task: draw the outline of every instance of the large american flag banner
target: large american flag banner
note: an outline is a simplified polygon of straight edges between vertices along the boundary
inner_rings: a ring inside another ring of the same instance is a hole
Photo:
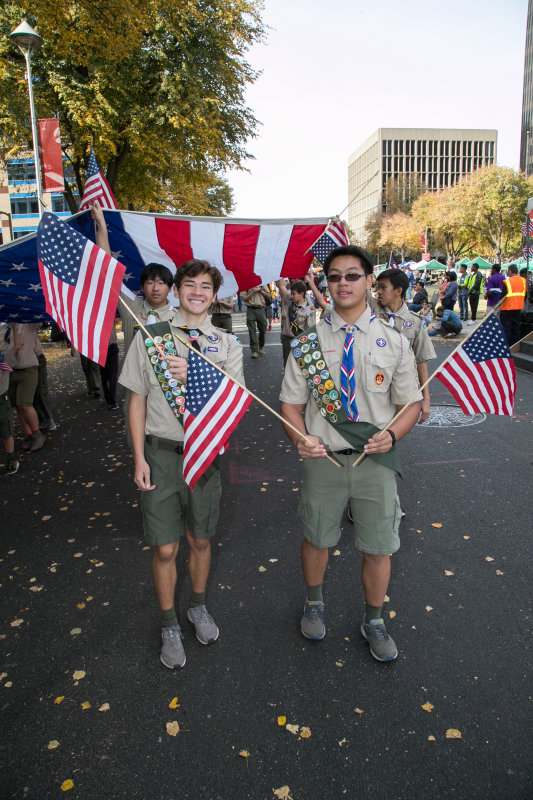
[[[167,265],[172,273],[185,261],[192,258],[207,260],[221,271],[224,280],[222,296],[276,281],[281,277],[302,278],[308,271],[314,256],[308,249],[325,230],[329,218],[279,219],[247,219],[162,215],[104,209],[112,255],[126,267],[125,284],[133,293],[140,289],[140,273],[149,262]],[[40,282],[35,234],[6,245],[0,245],[0,318],[21,322],[31,322],[43,319],[45,315],[45,304]],[[66,223],[89,239],[94,240],[94,223],[88,210],[67,219]]]
[[[113,209],[117,208],[115,197],[108,182],[99,166],[92,145],[88,163],[84,192],[80,203],[79,210],[83,210],[88,209],[93,202],[97,201],[102,208]]]
[[[310,250],[320,263],[322,264],[331,251],[337,247],[350,244],[346,228],[340,219],[334,218],[331,222],[321,237],[311,246]]]
[[[240,421],[252,399],[246,391],[190,349],[188,362],[184,420],[184,445],[183,474],[185,482],[192,488],[218,454],[224,453],[229,437]]]
[[[453,353],[451,358],[435,375],[449,390],[460,405],[465,414],[486,413],[501,415],[512,415],[516,390],[516,375],[513,360],[501,324],[493,313],[475,331],[466,342]]]
[[[96,245],[74,230],[51,213],[45,213],[39,226],[37,241],[37,248],[40,276],[46,303],[46,311],[67,335],[74,347],[81,353],[101,365],[105,364],[110,335],[116,312],[119,293],[125,267]]]

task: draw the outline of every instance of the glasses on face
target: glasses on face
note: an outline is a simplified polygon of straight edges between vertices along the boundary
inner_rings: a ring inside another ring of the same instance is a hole
[[[332,283],[336,283],[340,282],[342,278],[349,282],[357,282],[361,278],[366,278],[366,273],[349,272],[349,273],[342,275],[336,273],[328,275],[327,281]]]

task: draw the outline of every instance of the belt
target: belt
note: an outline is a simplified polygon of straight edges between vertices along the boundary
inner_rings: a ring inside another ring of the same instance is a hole
[[[333,455],[339,454],[342,455],[347,455],[360,454],[362,451],[349,448],[337,451],[333,451]]]
[[[175,452],[179,454],[183,454],[183,442],[178,442],[159,437],[149,434],[147,434],[145,438],[148,443],[158,449]]]
[[[265,307],[263,306],[262,306],[248,305],[247,308],[254,309],[261,309]]]

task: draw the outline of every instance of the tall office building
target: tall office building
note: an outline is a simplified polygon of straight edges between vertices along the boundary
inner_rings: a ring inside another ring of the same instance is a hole
[[[528,175],[533,174],[533,56],[533,0],[529,0],[528,6],[526,36],[524,68],[523,93],[521,135],[520,158],[520,168]]]
[[[359,241],[365,241],[365,222],[371,213],[380,210],[386,211],[383,192],[387,179],[417,174],[430,191],[438,191],[455,183],[458,179],[480,167],[496,164],[497,130],[426,129],[380,128],[356,151],[349,157],[348,176],[349,225]]]

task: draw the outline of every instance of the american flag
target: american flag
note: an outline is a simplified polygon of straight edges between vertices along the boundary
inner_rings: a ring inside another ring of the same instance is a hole
[[[97,201],[102,208],[114,209],[118,208],[114,195],[108,182],[98,164],[92,146],[90,153],[88,164],[84,191],[79,208],[80,211],[88,209],[93,202]]]
[[[513,360],[500,322],[493,314],[477,328],[464,345],[460,346],[436,376],[449,390],[460,405],[465,414],[488,413],[499,415],[512,415],[516,390],[516,375]]]
[[[5,361],[5,357],[3,353],[0,353],[0,370],[11,372],[13,371],[11,366]]]
[[[350,244],[347,232],[341,220],[337,218],[332,221],[322,235],[310,248],[311,251],[320,263],[323,264],[325,259],[334,248]]]
[[[184,445],[183,474],[185,482],[192,488],[218,454],[224,453],[229,437],[240,421],[252,399],[250,395],[233,381],[224,375],[190,349],[188,362],[184,424]]]
[[[527,247],[527,246],[523,248],[523,255],[525,259],[533,259],[533,246]]]
[[[40,275],[46,303],[46,311],[58,324],[79,352],[103,366],[106,360],[108,345],[117,305],[119,293],[125,267],[101,249],[51,213],[45,213],[40,223],[37,238],[37,251]]]
[[[521,231],[523,235],[529,238],[533,232],[533,220],[528,216],[521,228]]]

